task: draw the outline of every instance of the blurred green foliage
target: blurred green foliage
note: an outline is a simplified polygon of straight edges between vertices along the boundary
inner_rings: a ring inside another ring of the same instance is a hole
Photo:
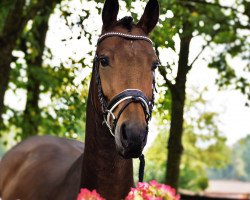
[[[1,18],[0,23],[0,35],[1,35],[3,27],[4,27],[4,21],[5,21],[7,17],[9,12],[13,5],[13,1],[6,0],[2,0],[0,3],[0,20]]]
[[[235,143],[232,147],[232,153],[230,161],[231,162],[222,168],[218,169],[213,168],[208,171],[209,178],[214,179],[230,179],[244,181],[250,181],[250,153],[249,155],[250,149],[250,135],[249,135],[244,138],[241,139]]]
[[[220,132],[218,128],[218,113],[209,111],[206,111],[206,100],[204,100],[203,95],[199,94],[196,99],[188,98],[186,109],[186,120],[184,124],[184,134],[183,139],[184,151],[180,168],[181,170],[179,183],[179,187],[183,189],[188,189],[194,191],[204,190],[208,185],[207,168],[213,167],[218,168],[224,167],[229,162],[230,150],[226,145],[226,138]],[[154,179],[160,182],[164,182],[167,158],[167,140],[168,136],[166,132],[168,122],[164,125],[163,121],[159,120],[158,130],[159,134],[150,148],[146,151],[146,170],[145,179],[148,181]]]
[[[4,127],[1,131],[1,142],[9,147],[8,143],[12,143],[13,140],[19,141],[35,134],[43,135],[48,134],[84,140],[85,124],[86,102],[88,91],[89,73],[88,71],[84,79],[76,80],[77,74],[82,70],[91,67],[85,63],[85,58],[80,58],[79,60],[69,57],[65,61],[55,62],[54,56],[49,48],[45,46],[42,33],[46,35],[50,16],[53,12],[55,6],[51,3],[52,7],[48,6],[40,10],[39,14],[34,17],[26,26],[17,42],[15,49],[17,53],[14,54],[9,85],[9,89],[15,93],[21,90],[26,91],[27,99],[25,110],[17,110],[6,106],[4,117],[5,115]],[[88,16],[89,11],[84,9],[86,16],[81,18],[74,24],[68,22],[72,20],[74,13],[68,6],[69,1],[62,1],[61,4],[57,4],[56,10],[61,13],[61,19],[65,25],[65,28],[71,29],[76,23],[79,27],[83,28],[81,25]],[[82,29],[77,35],[85,34],[89,34],[86,29]],[[65,38],[63,42],[69,41],[73,38]],[[54,0],[55,4],[61,2]],[[8,133],[14,131],[14,135]],[[38,95],[38,99],[33,97]],[[42,105],[45,100],[46,105]],[[78,35],[77,38],[80,39]]]
[[[179,169],[183,170],[180,163],[182,152],[182,141],[186,136],[186,131],[183,127],[183,113],[185,102],[186,93],[185,89],[188,78],[188,72],[196,65],[198,60],[205,60],[210,68],[214,69],[218,72],[217,75],[216,83],[220,89],[229,88],[239,90],[246,98],[246,105],[248,105],[250,100],[250,81],[249,77],[250,69],[250,25],[250,15],[249,8],[250,2],[246,0],[236,0],[230,5],[226,6],[219,1],[210,1],[192,0],[186,1],[182,0],[178,1],[174,0],[159,0],[161,11],[160,22],[158,26],[151,36],[155,44],[156,50],[160,58],[164,58],[163,66],[158,69],[164,80],[162,85],[169,88],[172,98],[171,107],[171,125],[168,146],[169,147],[167,169],[165,182],[176,188],[178,187],[178,183]],[[195,55],[193,52],[194,45],[193,41],[201,37],[204,43],[200,45],[200,50]],[[240,58],[244,61],[240,67],[230,64],[235,57]],[[212,51],[209,55],[205,54],[206,50]],[[205,129],[209,129],[205,123]],[[190,121],[188,125],[194,124]]]

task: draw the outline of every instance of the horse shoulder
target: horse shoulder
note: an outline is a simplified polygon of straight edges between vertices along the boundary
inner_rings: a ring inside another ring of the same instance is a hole
[[[3,200],[14,199],[52,199],[52,195],[65,181],[65,176],[70,176],[69,172],[82,154],[84,149],[84,144],[78,141],[50,136],[34,136],[20,143],[10,150],[3,158],[0,164],[0,189]],[[74,170],[79,171],[77,169],[82,166],[77,166]]]

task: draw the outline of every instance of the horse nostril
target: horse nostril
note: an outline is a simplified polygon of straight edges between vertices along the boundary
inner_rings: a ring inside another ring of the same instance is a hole
[[[126,125],[127,124],[123,123],[121,129],[123,139],[126,140],[128,139],[126,131]]]

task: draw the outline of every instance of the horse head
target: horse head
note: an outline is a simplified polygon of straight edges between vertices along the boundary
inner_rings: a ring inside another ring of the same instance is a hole
[[[98,95],[101,102],[105,121],[115,139],[116,148],[121,156],[125,158],[134,158],[140,156],[147,141],[148,129],[148,122],[151,116],[154,98],[154,72],[158,65],[159,61],[148,35],[153,29],[157,23],[159,16],[159,6],[157,0],[150,0],[147,4],[143,14],[138,23],[134,23],[132,17],[127,17],[117,20],[119,8],[118,0],[106,0],[102,14],[103,27],[102,28],[102,34],[98,41],[95,62],[97,83],[99,88]]]

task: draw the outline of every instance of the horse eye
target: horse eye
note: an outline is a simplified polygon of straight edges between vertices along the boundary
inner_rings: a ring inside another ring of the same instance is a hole
[[[158,68],[160,64],[159,62],[154,62],[152,65],[152,70],[154,70]]]
[[[99,60],[102,66],[105,67],[109,66],[109,59],[106,57],[103,57],[99,58]]]

